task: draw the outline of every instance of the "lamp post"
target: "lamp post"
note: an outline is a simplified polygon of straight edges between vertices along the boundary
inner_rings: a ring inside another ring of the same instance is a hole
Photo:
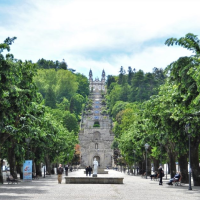
[[[147,178],[147,151],[149,147],[149,144],[147,143],[143,146],[145,146],[146,154],[146,180]]]
[[[44,177],[42,178],[45,178],[45,164],[43,165],[44,171]]]
[[[56,169],[58,166],[58,157],[56,160]],[[58,154],[58,150],[56,150],[56,157]]]
[[[191,134],[189,132],[189,126],[191,125],[187,124],[185,126],[185,130],[188,135],[189,139],[189,186],[188,190],[192,190],[191,183],[191,167],[190,154],[190,140]]]
[[[29,138],[25,138],[26,144],[27,142],[28,150],[28,160],[29,158],[29,144],[31,139]]]

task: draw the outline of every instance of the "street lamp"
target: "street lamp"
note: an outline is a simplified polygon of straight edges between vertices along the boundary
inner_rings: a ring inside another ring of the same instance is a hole
[[[31,139],[29,138],[25,138],[26,144],[27,142],[28,150],[28,160],[29,158],[29,144]]]
[[[147,178],[147,151],[150,145],[147,143],[143,146],[145,146],[146,154],[146,180]]]
[[[56,169],[58,166],[58,157],[56,160]],[[56,150],[56,157],[58,154],[58,150]]]
[[[187,124],[185,126],[185,130],[188,135],[189,139],[189,186],[188,190],[192,190],[191,183],[191,168],[190,155],[190,140],[191,134],[189,132],[189,126],[191,125]]]

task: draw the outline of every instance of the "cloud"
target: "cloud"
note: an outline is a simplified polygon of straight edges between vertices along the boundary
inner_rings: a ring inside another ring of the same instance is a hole
[[[181,48],[167,47],[163,44],[168,37],[181,37],[190,32],[195,34],[199,32],[199,24],[198,20],[200,17],[199,6],[200,2],[193,0],[156,1],[134,0],[95,0],[56,0],[28,0],[19,0],[17,1],[9,1],[10,3],[0,5],[0,18],[2,19],[0,23],[0,40],[2,41],[7,37],[15,36],[18,38],[15,43],[11,48],[15,57],[24,60],[31,60],[35,62],[41,58],[60,61],[64,58],[70,67],[74,68],[78,71],[87,75],[90,68],[93,70],[94,74],[101,73],[103,67],[108,74],[117,74],[121,65],[125,68],[130,66],[147,71],[152,71],[152,67],[166,67],[166,65],[175,60],[180,56],[188,55],[190,53]]]

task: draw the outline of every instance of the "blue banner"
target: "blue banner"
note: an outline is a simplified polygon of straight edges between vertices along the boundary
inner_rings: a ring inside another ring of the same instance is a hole
[[[26,160],[23,165],[23,180],[32,180],[32,160]]]

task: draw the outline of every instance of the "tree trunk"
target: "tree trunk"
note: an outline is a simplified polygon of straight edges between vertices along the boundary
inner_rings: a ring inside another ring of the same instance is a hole
[[[154,158],[153,157],[154,170],[154,171],[158,171],[159,165],[159,160]]]
[[[1,159],[0,162],[0,183],[3,184],[3,176],[2,169],[3,163],[3,159]]]
[[[181,182],[186,183],[190,182],[189,181],[188,170],[188,159],[187,161],[188,156],[185,154],[183,155],[181,155],[178,160],[180,166],[180,170],[182,177]]]
[[[12,147],[8,149],[8,160],[10,167],[10,174],[15,178],[17,178],[16,163],[15,154],[14,149],[14,145],[12,142]]]
[[[169,162],[167,163],[168,167],[168,174],[171,174],[171,171]]]
[[[23,179],[23,173],[21,168],[23,167],[19,164],[18,164],[16,168],[17,168],[17,173],[21,174],[20,175],[20,179]]]
[[[194,186],[200,186],[200,175],[199,177],[200,173],[199,160],[198,152],[199,144],[198,140],[196,140],[194,139],[191,143],[191,155],[190,153],[191,159],[191,164],[192,174],[193,178]]]
[[[176,154],[171,151],[168,152],[169,159],[170,173],[172,179],[175,175],[176,173],[175,155]]]
[[[151,159],[147,158],[147,176],[150,176],[151,174]]]
[[[48,154],[45,158],[46,166],[46,174],[49,175],[51,174],[51,166]]]
[[[42,176],[41,165],[42,164],[36,164],[36,175],[41,177]]]
[[[139,169],[139,174],[142,174],[142,171],[144,174],[144,161],[139,161],[138,165]]]

